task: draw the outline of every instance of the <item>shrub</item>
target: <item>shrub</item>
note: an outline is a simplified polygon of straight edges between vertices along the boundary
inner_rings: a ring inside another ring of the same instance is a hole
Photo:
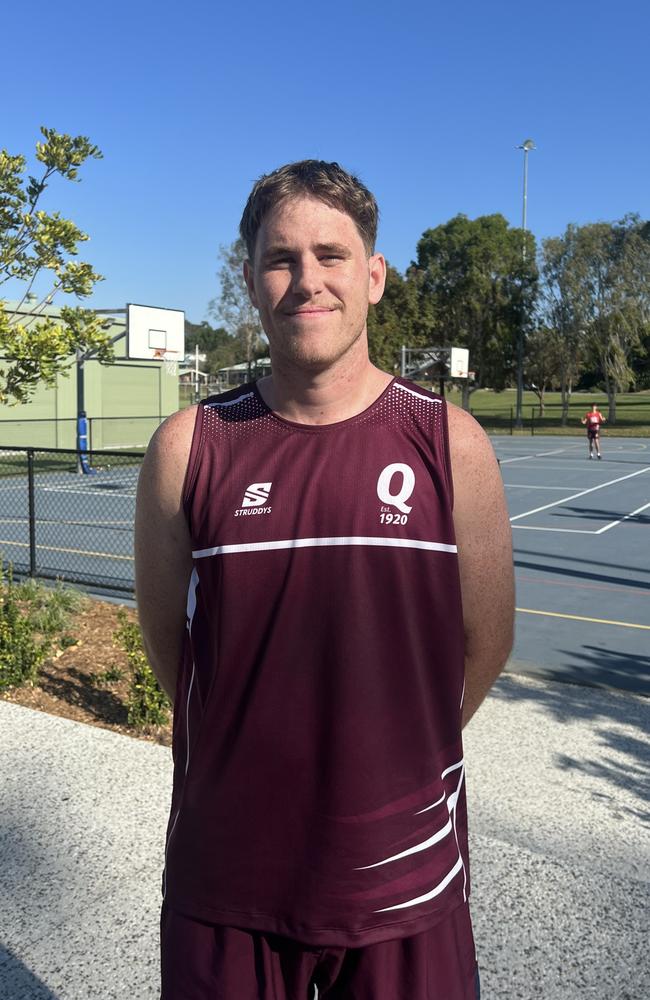
[[[116,683],[124,679],[124,671],[119,667],[113,666],[98,674],[97,673],[96,679],[97,683],[109,685],[110,684]]]
[[[36,682],[39,669],[49,652],[50,644],[47,639],[38,640],[34,635],[34,629],[27,616],[19,605],[17,597],[18,588],[14,583],[10,566],[5,580],[3,567],[0,563],[0,586],[2,590],[0,609],[0,689]]]
[[[85,600],[81,593],[57,581],[54,587],[46,586],[30,578],[15,586],[15,593],[18,600],[24,607],[26,616],[33,629],[45,636],[52,637],[65,634],[70,625],[72,615],[77,612]]]
[[[128,702],[128,723],[136,728],[166,724],[169,719],[169,700],[159,685],[154,674],[149,665],[144,651],[140,629],[137,623],[129,621],[125,612],[121,609],[117,614],[120,625],[114,637],[126,652],[131,674]]]

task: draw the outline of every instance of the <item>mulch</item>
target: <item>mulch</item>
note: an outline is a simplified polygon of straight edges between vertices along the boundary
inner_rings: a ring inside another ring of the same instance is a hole
[[[37,710],[166,745],[171,745],[171,720],[167,725],[138,730],[128,724],[129,667],[126,654],[113,635],[119,627],[118,615],[119,605],[87,598],[79,611],[75,613],[74,621],[68,632],[78,640],[77,644],[55,652],[41,667],[37,683],[32,686],[10,688],[0,694],[0,698]],[[131,608],[124,608],[129,621],[137,620],[135,611]],[[110,680],[110,672],[120,672],[120,679]]]

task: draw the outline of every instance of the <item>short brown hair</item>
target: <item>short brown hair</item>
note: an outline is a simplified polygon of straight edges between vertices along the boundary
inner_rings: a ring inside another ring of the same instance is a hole
[[[318,160],[304,160],[285,165],[258,179],[249,195],[240,224],[240,234],[246,245],[249,259],[253,258],[257,234],[264,217],[269,210],[285,198],[294,197],[313,197],[349,215],[354,222],[368,254],[374,253],[379,211],[374,195],[355,176],[345,171],[338,163]]]

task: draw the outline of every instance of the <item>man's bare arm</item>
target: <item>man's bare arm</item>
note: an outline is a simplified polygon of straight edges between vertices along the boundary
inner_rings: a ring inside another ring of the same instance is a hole
[[[481,703],[504,666],[512,646],[514,621],[514,581],[511,532],[500,471],[490,443],[482,429],[468,413],[450,405],[448,409],[450,446],[454,487],[454,520],[458,550],[466,645],[463,726],[467,723]]]
[[[173,701],[181,656],[186,616],[186,598],[192,566],[190,535],[182,507],[182,489],[190,451],[196,412],[196,408],[192,407],[172,415],[163,423],[151,440],[139,475],[135,524],[135,566],[137,607],[147,657],[162,687]]]

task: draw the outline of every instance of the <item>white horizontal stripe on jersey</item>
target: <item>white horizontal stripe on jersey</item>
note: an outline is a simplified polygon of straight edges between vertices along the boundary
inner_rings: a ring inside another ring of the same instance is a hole
[[[373,912],[382,913],[407,908],[422,903],[427,902],[434,898],[442,892],[452,880],[459,871],[464,868],[462,857],[459,857],[454,866],[441,881],[432,890],[425,894],[399,904],[381,909]]]
[[[363,536],[342,536],[340,537],[322,537],[290,539],[222,545],[193,551],[192,555],[195,559],[227,554],[301,548],[338,546],[399,547],[453,553],[457,553],[457,546],[444,543],[403,538]]]
[[[431,398],[423,393],[420,393],[399,383],[394,383],[394,387],[405,392],[424,400],[432,404],[442,404],[442,399]]]
[[[397,854],[370,865],[365,866],[355,869],[360,871],[374,868],[425,850],[439,842],[452,832],[452,822],[450,817],[447,824],[426,840]]]

